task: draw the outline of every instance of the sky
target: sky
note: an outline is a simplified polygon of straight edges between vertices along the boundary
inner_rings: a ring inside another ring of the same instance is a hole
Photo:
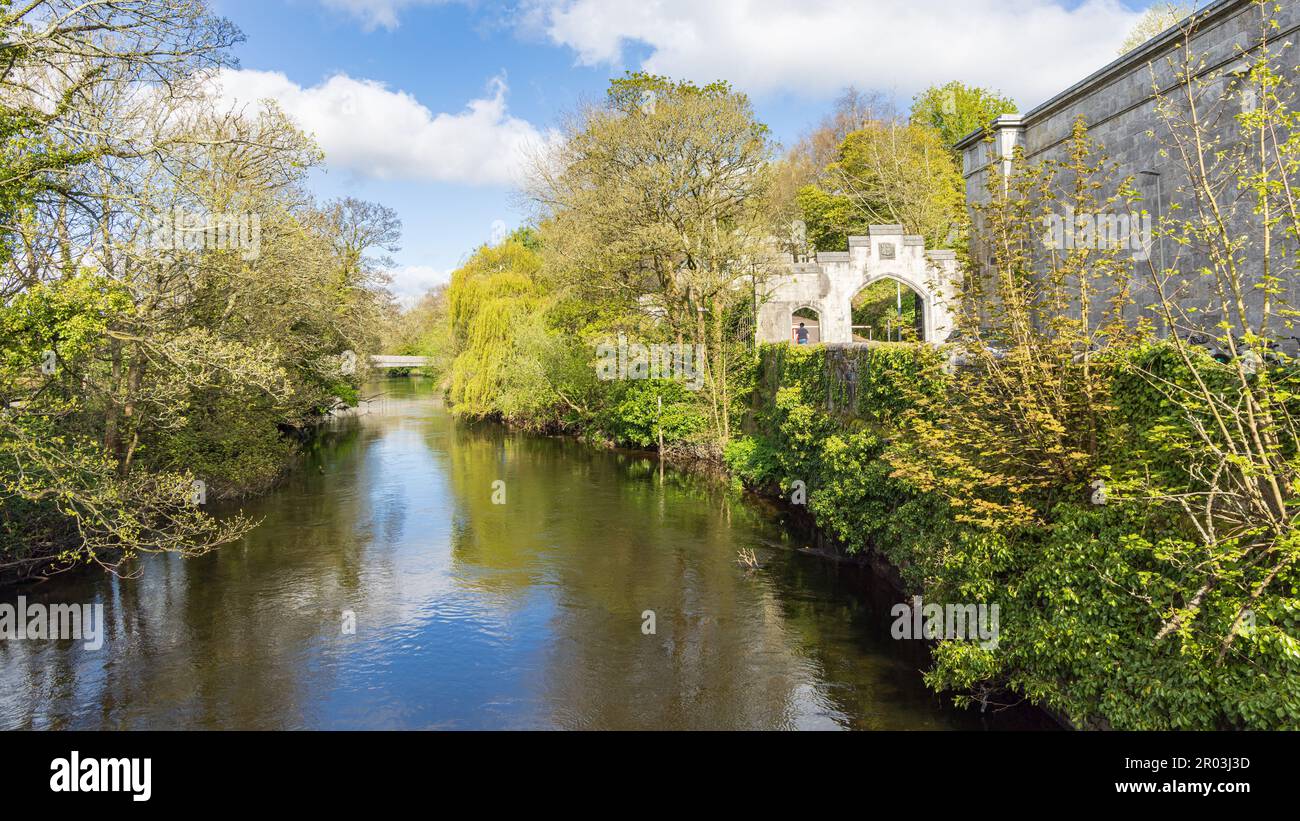
[[[390,288],[406,305],[442,281],[479,246],[524,223],[527,215],[517,192],[527,158],[556,137],[557,123],[583,100],[599,100],[611,78],[633,69],[704,83],[723,78],[748,95],[778,141],[789,146],[822,119],[845,87],[885,92],[905,111],[916,92],[953,79],[1002,91],[1026,111],[1115,59],[1117,48],[1152,0],[212,0],[216,12],[234,22],[247,37],[233,52],[240,65],[219,78],[227,105],[246,105],[273,98],[315,138],[326,156],[310,183],[319,197],[356,196],[395,208],[405,229]]]

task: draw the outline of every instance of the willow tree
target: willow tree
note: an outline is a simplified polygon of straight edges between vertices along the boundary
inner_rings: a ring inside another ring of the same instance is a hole
[[[728,330],[732,313],[752,306],[754,280],[762,277],[768,264],[770,230],[764,218],[771,146],[767,127],[757,121],[748,98],[721,81],[702,86],[639,73],[613,81],[603,102],[580,110],[567,125],[563,141],[537,162],[527,192],[538,211],[548,268],[563,286],[613,310],[659,322],[667,339],[707,346],[704,383],[716,438],[725,443],[731,431],[728,368],[733,366],[738,335]]]
[[[507,393],[521,386],[511,385],[507,377],[512,359],[518,355],[515,337],[521,326],[531,321],[538,312],[544,295],[536,279],[541,261],[526,233],[521,232],[494,246],[479,248],[464,265],[453,272],[448,291],[448,316],[454,355],[450,369],[448,395],[456,414],[472,418],[502,415]]]

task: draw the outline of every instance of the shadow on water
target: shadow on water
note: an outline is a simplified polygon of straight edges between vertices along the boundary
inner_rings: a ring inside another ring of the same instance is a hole
[[[333,422],[313,444],[306,466],[275,492],[242,506],[263,524],[244,540],[199,559],[147,556],[135,580],[72,574],[0,595],[0,601],[101,603],[108,633],[99,651],[67,641],[0,641],[0,728],[798,728],[939,729],[1042,725],[1016,710],[990,717],[949,709],[921,683],[924,649],[888,637],[888,610],[895,600],[865,569],[798,553],[803,534],[715,479],[659,467],[650,455],[595,450],[572,441],[513,434],[497,426],[456,426],[421,381],[393,379],[375,386],[382,394],[358,415]],[[748,570],[736,560],[740,549],[754,549],[760,567]]]

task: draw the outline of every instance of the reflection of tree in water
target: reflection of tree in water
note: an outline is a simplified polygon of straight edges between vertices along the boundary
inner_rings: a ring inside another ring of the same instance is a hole
[[[539,557],[546,549],[554,517],[548,488],[533,483],[528,463],[537,458],[538,445],[550,444],[510,433],[498,425],[456,425],[447,447],[449,485],[455,496],[451,547],[454,572],[461,586],[500,594],[522,591],[540,580],[543,567]],[[493,503],[497,481],[503,482],[504,504]],[[462,572],[467,569],[492,572]]]
[[[373,417],[363,427],[351,419],[325,430],[303,464],[274,494],[235,505],[261,524],[243,540],[193,560],[161,555],[144,558],[139,579],[116,579],[96,574],[67,574],[39,588],[59,602],[103,602],[108,631],[104,650],[88,654],[79,642],[22,643],[23,658],[0,657],[0,686],[14,698],[0,703],[0,726],[115,728],[147,727],[270,728],[309,726],[319,722],[313,695],[336,687],[335,666],[306,664],[308,652],[340,640],[340,611],[355,608],[359,622],[376,631],[400,618],[387,591],[400,583],[401,571],[381,539],[407,512],[405,499],[374,498],[385,467],[372,459],[375,446],[406,423],[398,418]]]
[[[862,658],[853,604],[824,599],[825,582],[804,591],[787,585],[788,562],[796,558],[784,546],[768,557],[778,571],[747,572],[736,562],[739,548],[778,543],[782,534],[756,506],[744,502],[725,482],[672,469],[660,473],[657,460],[642,454],[597,451],[571,441],[511,436],[497,427],[458,432],[450,461],[463,525],[455,530],[453,550],[456,561],[490,573],[457,572],[461,583],[522,595],[526,588],[541,584],[555,599],[545,662],[545,700],[553,723],[568,727],[631,728],[846,726],[852,709],[867,715],[878,714],[881,679],[898,665]],[[925,726],[935,706],[922,695],[918,714],[899,718],[897,726]],[[508,484],[507,505],[491,505],[490,484],[503,470]],[[655,610],[657,634],[642,635],[642,612]]]
[[[304,667],[303,650],[340,639],[340,611],[355,608],[359,622],[372,628],[396,620],[391,598],[370,591],[390,588],[400,573],[387,550],[377,549],[405,513],[405,500],[373,497],[382,467],[374,463],[372,450],[401,424],[400,419],[370,418],[364,428],[350,421],[323,432],[325,463],[312,460],[275,495],[250,504],[263,523],[246,539],[200,559],[203,567],[170,561],[165,568],[150,566],[140,582],[122,585],[122,589],[138,591],[142,603],[127,610],[138,615],[152,610],[165,617],[132,629],[131,644],[140,661],[107,688],[126,704],[151,704],[149,713],[175,713],[178,726],[256,728],[309,726],[314,722],[312,692],[330,691],[336,668],[328,665]]]

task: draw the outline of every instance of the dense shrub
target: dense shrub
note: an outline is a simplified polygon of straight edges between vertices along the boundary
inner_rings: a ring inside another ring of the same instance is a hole
[[[1237,595],[1208,596],[1195,628],[1156,638],[1199,573],[1196,541],[1179,509],[1124,492],[1126,475],[1160,473],[1169,488],[1191,487],[1179,453],[1189,425],[1186,409],[1169,406],[1161,392],[1147,389],[1153,374],[1172,383],[1190,377],[1183,362],[1157,343],[1111,353],[1100,366],[1112,369],[1116,398],[1106,415],[1104,454],[1115,497],[1103,506],[1069,498],[1045,505],[1041,524],[1032,528],[984,526],[955,516],[945,495],[910,484],[892,465],[917,454],[905,451],[908,419],[943,397],[946,385],[938,352],[904,345],[853,348],[769,346],[762,349],[748,435],[731,443],[724,454],[734,474],[749,486],[788,495],[796,479],[806,484],[808,508],[821,527],[852,553],[874,548],[899,568],[908,590],[932,602],[999,603],[999,642],[991,649],[966,641],[939,641],[927,681],[934,689],[959,692],[959,700],[990,697],[1003,688],[1059,712],[1080,727],[1139,728],[1300,728],[1300,602],[1296,600],[1297,574],[1282,586],[1290,595],[1261,596],[1252,613],[1256,625],[1224,654],[1220,637],[1229,634],[1240,603]]]

